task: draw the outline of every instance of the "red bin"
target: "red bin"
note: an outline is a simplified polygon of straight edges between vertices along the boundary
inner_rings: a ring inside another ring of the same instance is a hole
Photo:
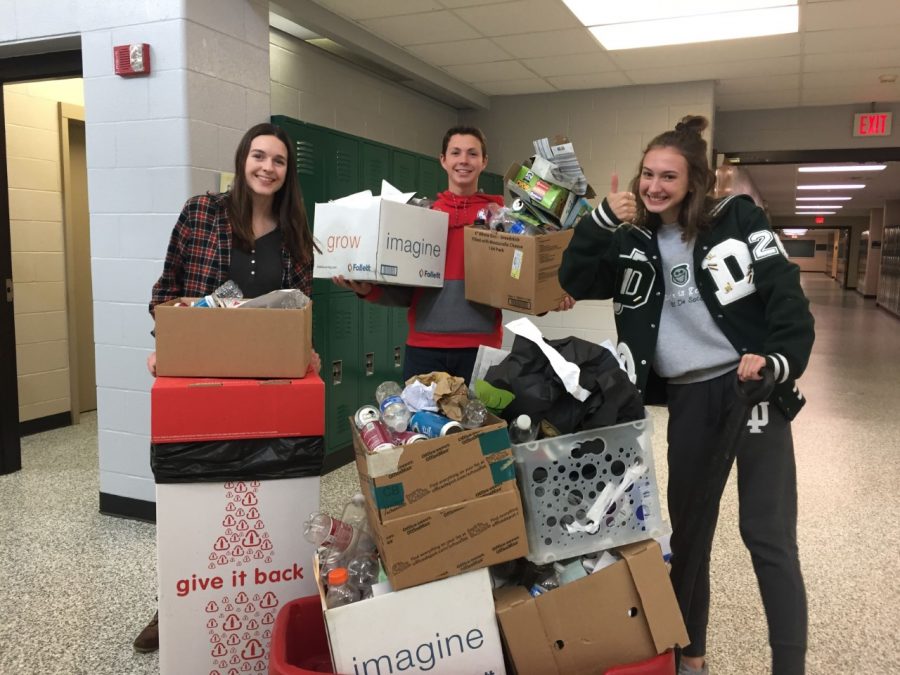
[[[673,651],[667,651],[660,655],[637,663],[623,665],[614,667],[605,671],[604,675],[674,675],[675,671],[675,659]]]
[[[270,644],[269,675],[312,675],[318,673],[333,673],[320,599],[318,595],[296,599],[285,604],[277,614]]]

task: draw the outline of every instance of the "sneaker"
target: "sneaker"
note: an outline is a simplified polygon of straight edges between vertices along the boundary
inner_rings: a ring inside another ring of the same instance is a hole
[[[689,666],[682,661],[679,664],[677,675],[709,675],[708,665],[705,661],[702,668],[698,670]]]
[[[158,610],[145,628],[142,630],[134,641],[133,645],[136,652],[143,653],[147,653],[159,650]]]

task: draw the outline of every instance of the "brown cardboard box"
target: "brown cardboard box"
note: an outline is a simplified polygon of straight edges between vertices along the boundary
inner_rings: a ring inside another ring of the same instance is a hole
[[[492,416],[487,425],[480,428],[395,448],[381,453],[368,453],[354,424],[353,436],[360,482],[366,497],[369,519],[387,572],[395,591],[523,556],[528,551],[521,500],[515,480],[514,462],[505,422]]]
[[[652,539],[616,549],[624,559],[598,572],[536,597],[531,597],[527,589],[517,586],[495,589],[495,603],[505,647],[518,675],[534,675],[603,673],[609,668],[650,658],[672,647],[688,645],[688,637],[658,544]]]
[[[558,282],[558,270],[564,253],[574,233],[571,229],[539,236],[515,235],[475,228],[465,228],[465,292],[467,300],[531,315],[541,314],[557,308],[565,293]]]
[[[369,518],[383,563],[394,591],[449,577],[510,560],[526,555],[528,550],[520,496],[514,481],[507,481],[492,495],[441,507],[412,515],[396,518],[380,518],[367,494],[367,506]]]
[[[487,424],[479,428],[398,447],[377,453],[369,453],[354,424],[351,422],[357,464],[362,486],[368,485],[369,494],[381,520],[386,521],[498,493],[503,483],[515,483],[515,465],[505,422],[490,415]]]
[[[191,299],[182,298],[159,305],[155,308],[157,376],[271,378],[303,378],[308,371],[312,346],[311,339],[312,305],[300,309],[176,307],[175,302],[191,303]]]

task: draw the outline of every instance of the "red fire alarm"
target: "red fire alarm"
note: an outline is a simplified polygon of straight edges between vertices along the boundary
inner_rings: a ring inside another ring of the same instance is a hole
[[[146,43],[114,46],[114,56],[115,74],[122,76],[148,75],[151,71],[150,54],[150,46]]]

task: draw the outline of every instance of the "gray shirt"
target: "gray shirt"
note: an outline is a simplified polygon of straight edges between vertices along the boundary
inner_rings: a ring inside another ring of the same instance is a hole
[[[659,226],[657,236],[662,265],[666,296],[663,304],[653,365],[655,372],[675,384],[686,384],[708,380],[734,369],[740,360],[740,356],[716,324],[701,297],[694,278],[693,255],[694,241],[683,242],[681,228],[677,223]]]

